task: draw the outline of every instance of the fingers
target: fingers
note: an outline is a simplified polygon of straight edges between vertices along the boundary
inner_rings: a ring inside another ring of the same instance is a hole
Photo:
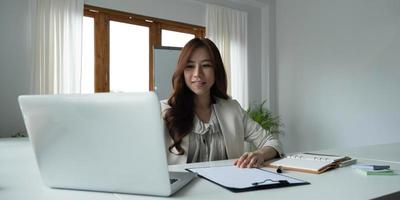
[[[244,155],[241,157],[244,157],[242,161],[239,166],[241,168],[246,168],[249,164],[251,160],[252,156],[252,155],[251,151],[250,153],[244,153],[246,154],[245,158]]]
[[[237,160],[236,160],[234,164],[236,165],[234,166],[241,167],[246,160],[248,156],[248,152],[246,152]]]
[[[242,168],[260,167],[263,161],[261,157],[261,156],[256,153],[252,152],[246,152],[237,160],[234,163],[235,166]]]
[[[257,157],[253,157],[249,163],[247,167],[249,168],[254,167],[256,168],[259,167],[258,157],[256,156]]]

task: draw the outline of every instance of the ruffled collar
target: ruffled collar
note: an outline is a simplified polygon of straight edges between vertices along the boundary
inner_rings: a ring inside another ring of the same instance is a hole
[[[194,128],[192,132],[196,134],[203,135],[207,133],[207,132],[212,133],[216,133],[218,130],[218,123],[214,110],[214,106],[212,106],[212,108],[210,120],[208,123],[205,123],[199,119],[195,114],[194,119]]]

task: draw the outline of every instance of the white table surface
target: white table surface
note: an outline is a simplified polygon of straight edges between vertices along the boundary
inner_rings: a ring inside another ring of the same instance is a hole
[[[368,176],[361,174],[356,170],[349,167],[345,167],[329,171],[319,175],[295,172],[284,172],[285,175],[301,179],[310,182],[310,185],[306,185],[272,189],[268,189],[248,192],[234,193],[201,178],[196,178],[184,188],[169,198],[176,199],[294,199],[298,200],[305,199],[369,199],[395,192],[400,191],[400,175],[392,176]],[[140,199],[165,199],[165,197],[157,197],[137,195],[119,194],[73,190],[53,189],[49,188],[43,184],[36,163],[34,159],[34,155],[28,139],[0,139],[0,200],[9,199],[13,200],[26,199],[72,199],[76,200],[83,199],[125,199],[129,200]],[[359,155],[359,162],[364,163],[383,163],[390,164],[393,169],[400,173],[400,163],[396,163],[398,157],[393,154],[393,158],[389,156],[385,157],[388,153],[393,151],[387,148],[398,149],[400,144],[380,147],[376,146],[364,147],[355,149],[354,152],[346,152],[346,155]],[[170,170],[175,171],[181,171],[188,167],[212,165],[223,165],[232,164],[232,160],[170,166]],[[339,150],[328,150],[329,153],[343,153]],[[378,160],[387,160],[391,163],[380,161]],[[368,156],[372,159],[363,159]]]
[[[5,139],[0,139],[0,200],[41,200],[54,199],[52,200],[61,199],[59,200],[68,199],[74,200],[85,199],[94,199],[103,200],[116,199],[116,196],[111,193],[81,191],[52,189],[44,185],[40,176],[39,170],[36,163],[34,154],[29,141],[25,138],[9,138]]]

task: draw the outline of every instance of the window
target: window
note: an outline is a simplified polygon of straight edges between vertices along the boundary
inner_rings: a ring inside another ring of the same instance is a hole
[[[190,40],[194,38],[196,36],[192,34],[191,34],[174,31],[167,30],[163,29],[161,33],[162,43],[161,45],[163,46],[182,47]]]
[[[153,48],[156,46],[165,46],[182,47],[186,42],[195,37],[204,37],[205,29],[204,27],[176,22],[107,9],[85,5],[83,24],[83,38],[82,81],[81,88],[83,93],[102,92],[130,92],[154,90],[153,69]]]
[[[136,25],[114,21],[110,21],[110,61],[109,65],[110,79],[110,92],[137,92],[148,91],[149,87],[148,85],[149,81],[149,42],[149,27]]]

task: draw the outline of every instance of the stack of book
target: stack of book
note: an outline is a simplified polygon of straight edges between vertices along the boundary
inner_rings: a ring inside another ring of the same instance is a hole
[[[391,170],[389,165],[381,165],[363,164],[356,164],[358,165],[354,165],[351,167],[356,169],[363,174],[368,175],[395,175],[395,173],[392,169]]]

